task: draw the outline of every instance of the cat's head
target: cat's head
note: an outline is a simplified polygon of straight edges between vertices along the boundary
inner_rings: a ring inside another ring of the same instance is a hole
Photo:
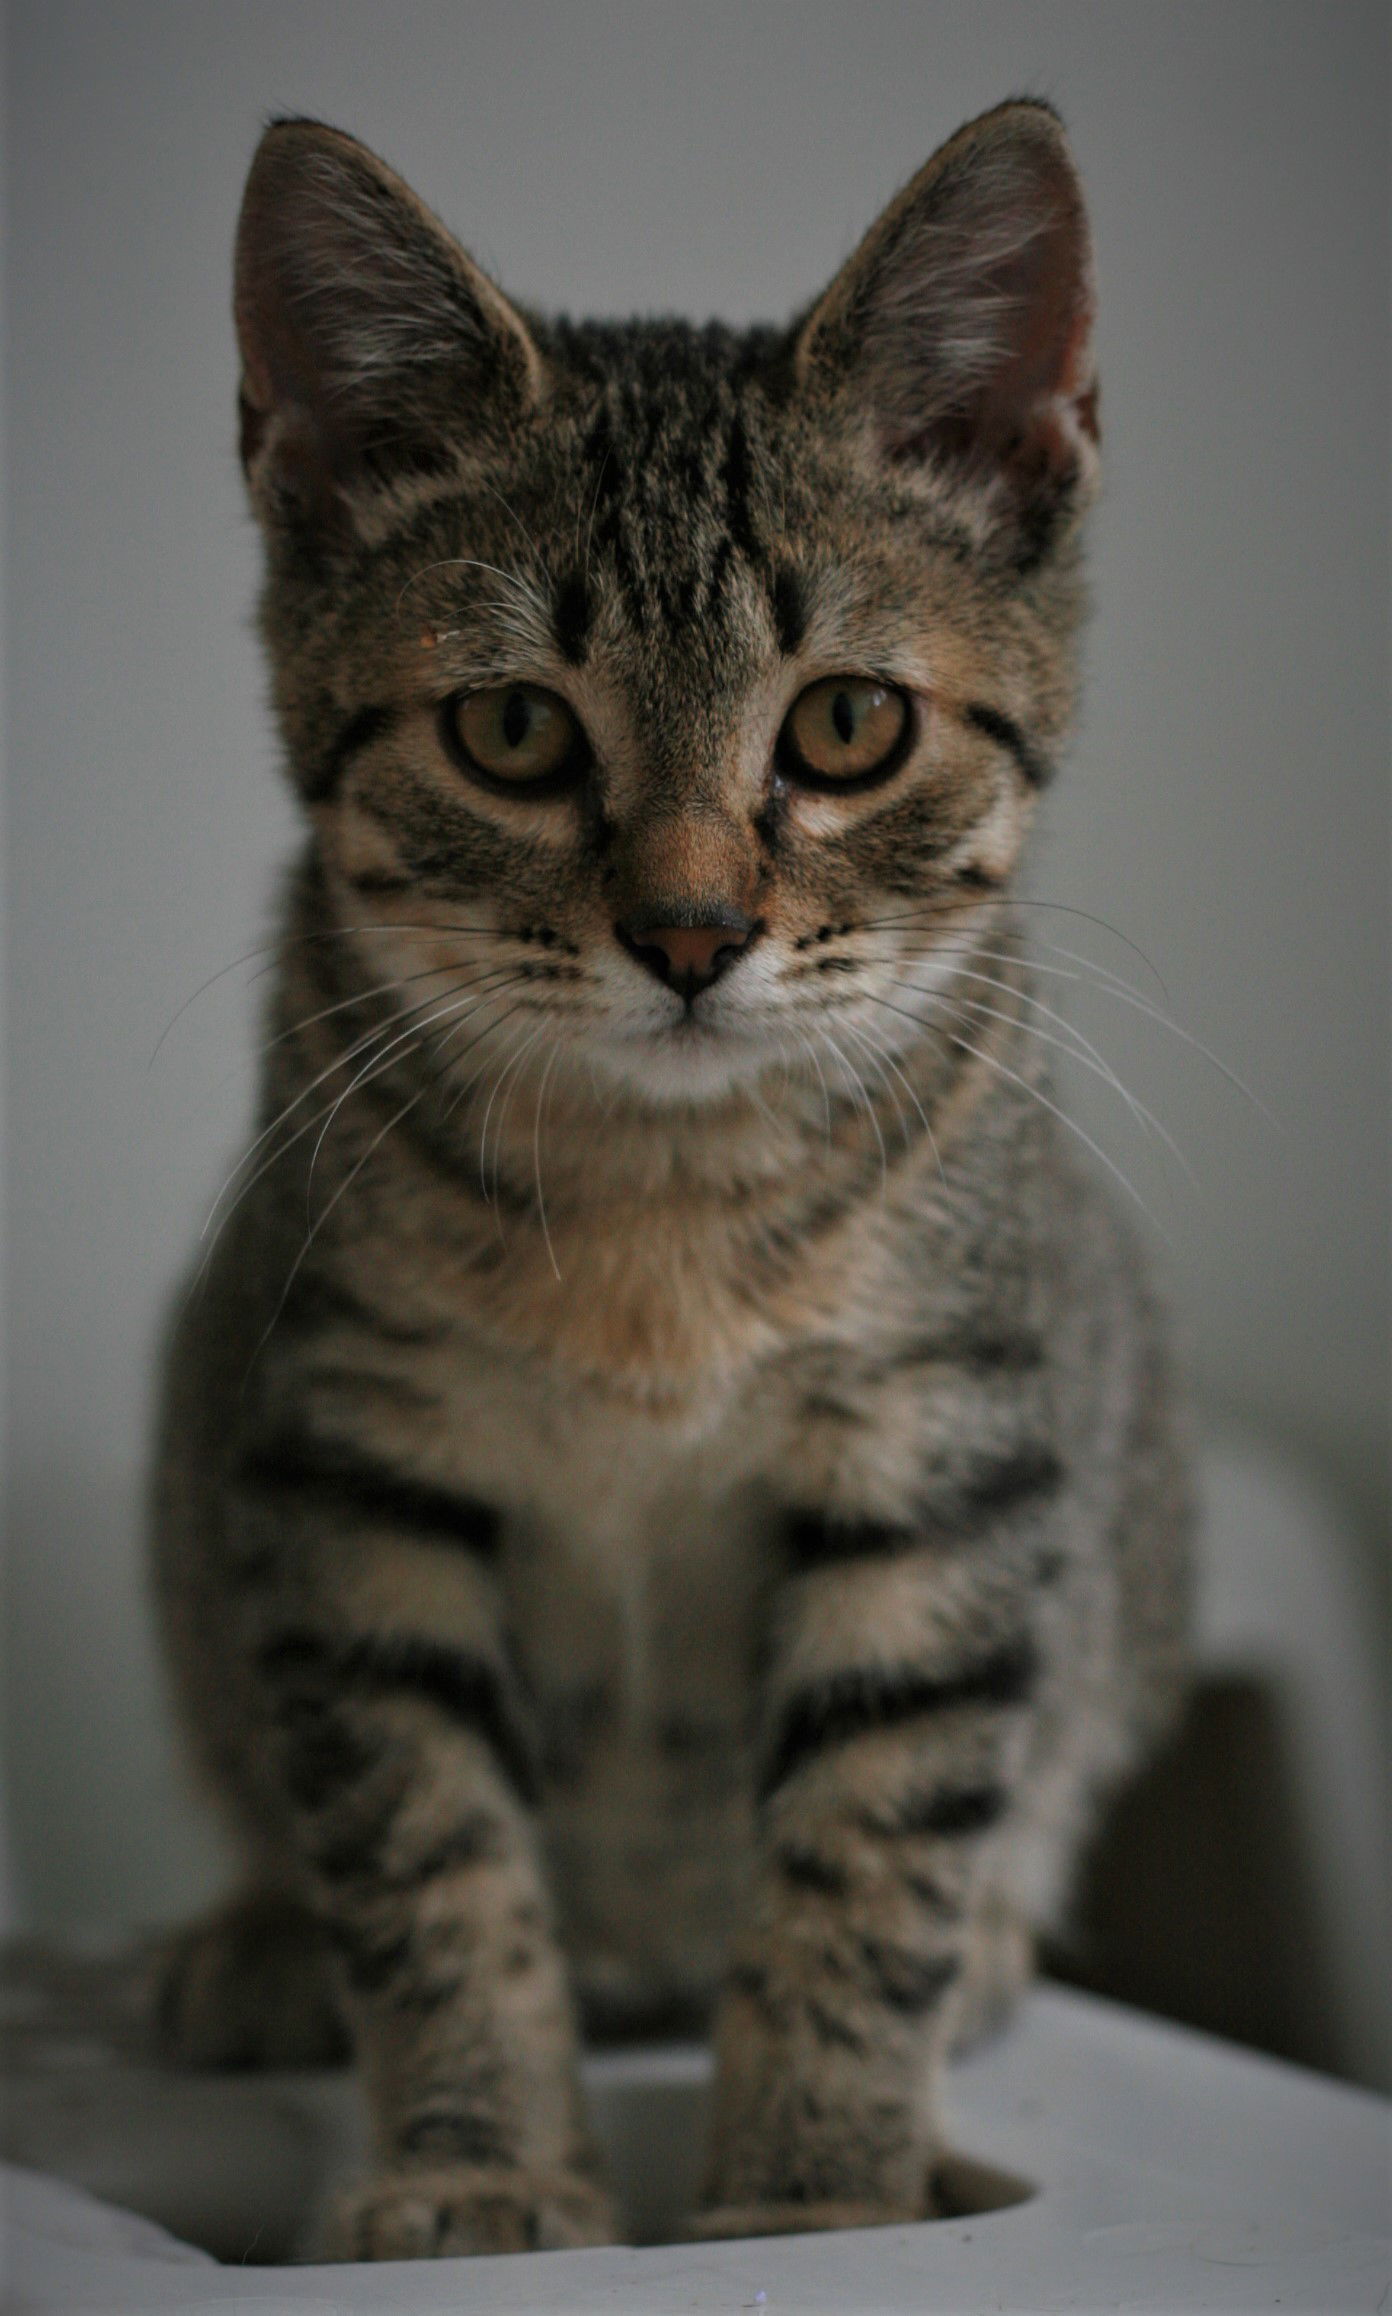
[[[1061,126],[1045,106],[1014,102],[962,130],[903,190],[808,315],[784,331],[539,321],[509,303],[400,180],[353,139],[309,121],[279,122],[264,137],[247,186],[236,257],[243,458],[270,555],[264,621],[292,770],[313,821],[331,909],[365,971],[399,985],[426,1058],[461,1074],[504,1052],[586,1072],[652,1102],[710,1101],[778,1062],[899,1053],[920,1031],[971,920],[1006,888],[1071,698],[1079,594],[1077,533],[1097,467],[1091,259],[1085,212]]]

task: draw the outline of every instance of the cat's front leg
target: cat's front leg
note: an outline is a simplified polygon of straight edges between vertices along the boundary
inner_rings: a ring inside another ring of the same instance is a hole
[[[736,1944],[716,2030],[718,2066],[709,2175],[694,2234],[753,2234],[921,2219],[934,2215],[934,2074],[1003,1955],[1017,1987],[1028,1971],[1028,1934],[1002,1898],[1001,1865],[1036,1758],[1052,1650],[1039,1567],[1056,1568],[1040,1546],[1040,1519],[1058,1476],[1043,1458],[1032,1477],[1017,1467],[1010,1510],[960,1547],[879,1521],[795,1517],[793,1567],[778,1605],[764,1719],[759,1866],[752,1914]]]
[[[616,2227],[583,2121],[571,2000],[538,1852],[528,1714],[504,1648],[492,1577],[465,1545],[444,1533],[439,1500],[402,1481],[400,1526],[323,1501],[311,1468],[238,1507],[245,1548],[243,1660],[250,1671],[258,1768],[273,1796],[302,1897],[326,1931],[373,2123],[375,2170],[330,2212],[318,2249],[332,2259],[392,2258],[553,2248],[614,2241]]]

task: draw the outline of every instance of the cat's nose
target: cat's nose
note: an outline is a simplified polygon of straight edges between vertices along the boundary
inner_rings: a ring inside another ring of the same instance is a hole
[[[732,912],[698,925],[676,926],[635,922],[615,925],[616,936],[631,955],[663,982],[689,1001],[715,982],[749,947],[760,929],[756,920]]]

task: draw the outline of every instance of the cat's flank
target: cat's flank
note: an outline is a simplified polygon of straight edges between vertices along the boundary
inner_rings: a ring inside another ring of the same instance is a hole
[[[158,1591],[186,1719],[245,1856],[245,1887],[172,1953],[162,2010],[172,2047],[209,2064],[307,2061],[350,2041],[372,2105],[376,2166],[327,2223],[326,2252],[381,2257],[605,2242],[616,2226],[577,2089],[577,2035],[712,2016],[719,2068],[699,2234],[859,2225],[931,2214],[937,2066],[1020,1989],[1101,1794],[1163,1726],[1181,1679],[1185,1492],[1152,1310],[1126,1235],[1076,1159],[1055,1104],[1010,885],[1073,695],[1081,520],[1097,471],[1089,231],[1062,128],[1047,107],[1013,102],[966,128],[905,188],[813,309],[788,329],[544,321],[511,305],[395,176],[350,137],[295,119],[267,132],[248,182],[236,256],[243,458],[268,557],[262,619],[287,763],[309,830],[287,897],[258,1124],[206,1272],[173,1333],[158,1476]]]

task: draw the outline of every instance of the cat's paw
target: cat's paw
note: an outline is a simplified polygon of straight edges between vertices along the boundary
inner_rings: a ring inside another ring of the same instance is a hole
[[[334,1993],[320,1932],[304,1910],[281,1898],[253,1895],[234,1900],[176,1934],[163,1945],[155,1961],[153,2020],[156,2039],[165,2056],[188,2066],[221,2069],[316,2066],[340,2060],[347,2054],[347,2036]]]
[[[571,2174],[544,2175],[501,2168],[452,2168],[429,2171],[420,2169],[378,2175],[337,2201],[321,2228],[317,2256],[326,2261],[396,2260],[565,2249],[611,2244],[619,2240],[611,2203],[601,2189]]]
[[[772,2201],[710,2207],[691,2216],[682,2233],[692,2241],[866,2228],[918,2221],[932,2215],[921,2208],[899,2208],[865,2201],[828,2199],[816,2202],[798,2201]]]

